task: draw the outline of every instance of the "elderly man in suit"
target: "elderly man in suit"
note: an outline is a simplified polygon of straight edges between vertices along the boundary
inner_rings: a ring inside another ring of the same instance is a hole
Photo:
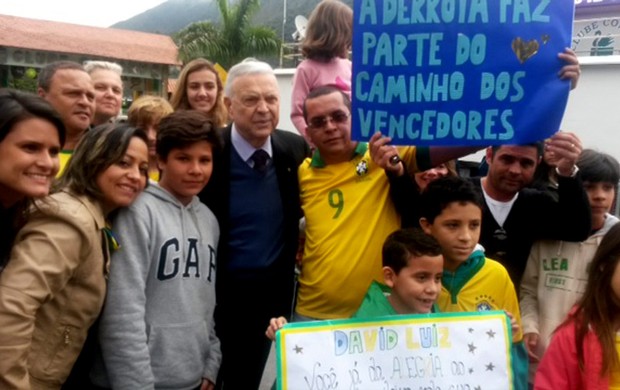
[[[294,270],[298,239],[298,223],[301,216],[297,171],[299,165],[309,153],[308,146],[302,137],[292,133],[276,129],[279,118],[280,93],[274,71],[268,64],[254,60],[247,60],[231,67],[225,88],[225,101],[232,123],[222,131],[224,145],[222,155],[215,156],[213,176],[200,197],[217,216],[221,231],[218,255],[216,327],[222,343],[223,363],[219,382],[227,389],[257,389],[268,355],[270,343],[264,336],[264,329],[270,318],[276,316],[290,316],[294,295]]]

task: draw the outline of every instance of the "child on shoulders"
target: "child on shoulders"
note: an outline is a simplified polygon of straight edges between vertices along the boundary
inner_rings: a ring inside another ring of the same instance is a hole
[[[348,57],[348,52],[352,44],[353,12],[349,5],[339,0],[322,0],[315,8],[310,16],[301,49],[302,54],[305,58],[297,67],[293,80],[293,84],[291,100],[292,105],[290,117],[295,127],[307,140],[306,129],[307,125],[303,113],[303,103],[309,92],[318,87],[325,85],[332,85],[350,95],[351,87],[352,64]]]

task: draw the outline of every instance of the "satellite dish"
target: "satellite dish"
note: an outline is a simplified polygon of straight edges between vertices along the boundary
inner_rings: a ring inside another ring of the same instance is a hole
[[[297,15],[295,18],[294,22],[296,27],[296,31],[292,34],[293,39],[296,41],[300,41],[305,38],[306,29],[308,21],[307,18],[302,15]]]

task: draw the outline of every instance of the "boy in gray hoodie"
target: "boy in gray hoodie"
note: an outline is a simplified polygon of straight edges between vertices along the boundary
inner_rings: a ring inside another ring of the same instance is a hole
[[[588,238],[581,242],[546,240],[535,242],[531,250],[521,284],[521,298],[520,303],[525,345],[530,356],[530,383],[534,383],[534,377],[538,364],[544,353],[556,328],[564,321],[571,308],[584,293],[591,261],[604,235],[619,219],[609,213],[616,196],[616,189],[620,176],[620,165],[612,156],[589,149],[584,149],[578,159],[577,164],[590,204],[592,230]]]
[[[152,182],[132,206],[121,211],[114,220],[113,226],[120,248],[112,256],[106,303],[100,320],[99,337],[104,364],[97,364],[91,375],[94,384],[103,388],[124,389],[211,389],[216,381],[221,359],[220,343],[214,331],[216,257],[219,229],[215,216],[196,196],[208,182],[213,168],[213,154],[219,145],[216,129],[206,115],[197,111],[177,111],[161,120],[157,136],[156,151],[161,174],[159,183]]]

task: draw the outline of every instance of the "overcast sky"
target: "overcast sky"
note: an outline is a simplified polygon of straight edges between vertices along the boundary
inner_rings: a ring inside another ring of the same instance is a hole
[[[101,27],[108,27],[116,22],[123,21],[165,2],[166,0],[70,0],[0,0],[0,14],[70,23]]]

